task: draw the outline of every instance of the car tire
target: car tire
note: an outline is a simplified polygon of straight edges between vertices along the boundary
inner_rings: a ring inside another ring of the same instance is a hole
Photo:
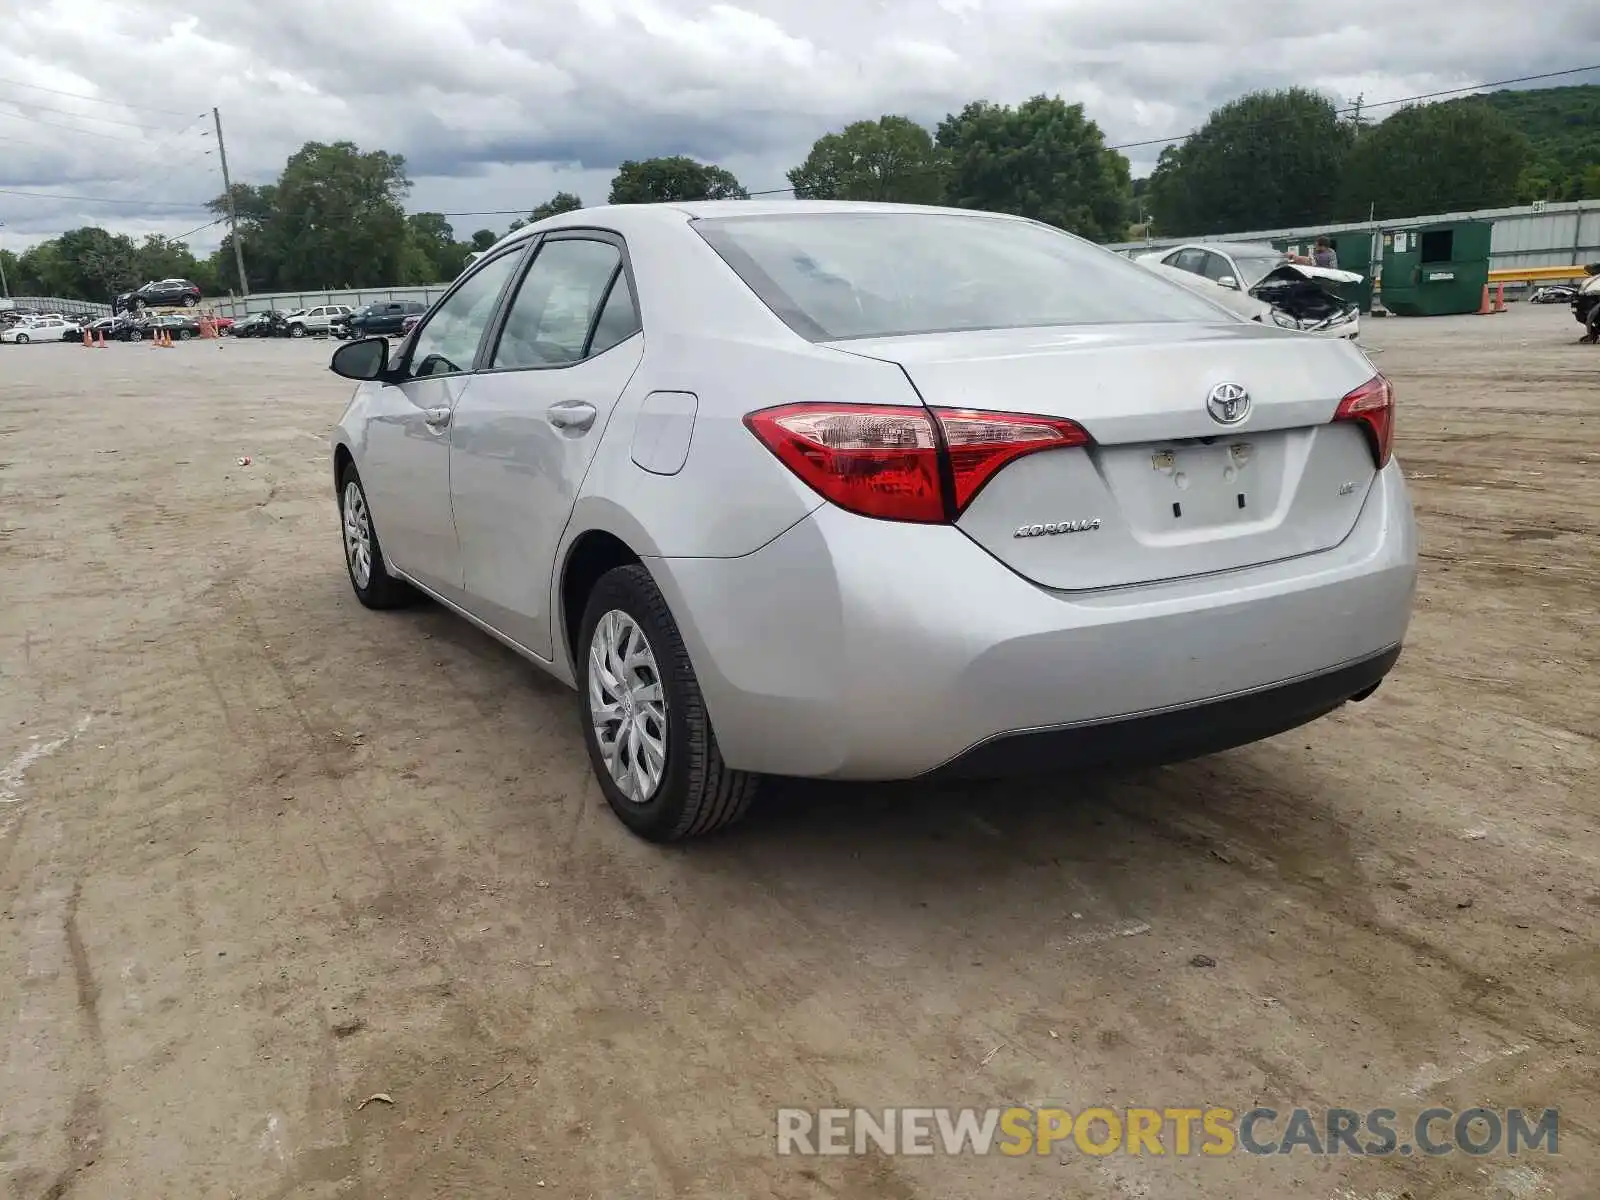
[[[141,331],[137,329],[129,329],[125,336],[125,340],[132,342],[140,342],[143,336]]]
[[[29,344],[30,340],[26,334],[18,334],[15,340],[15,344],[24,345]]]
[[[582,732],[593,770],[609,806],[633,833],[652,842],[665,843],[702,835],[733,824],[747,812],[762,777],[729,768],[723,761],[687,650],[666,601],[646,568],[632,565],[612,569],[599,579],[590,593],[580,625],[576,662]],[[654,744],[662,747],[658,755],[644,754],[645,771],[635,772],[631,755]],[[619,772],[614,773],[600,741],[602,725],[611,739]],[[618,648],[633,647],[632,663],[619,677]],[[640,733],[629,747],[630,721]],[[652,727],[660,736],[655,743],[648,741]],[[605,719],[607,710],[617,711],[616,720]],[[629,792],[619,783],[618,774],[628,781]],[[650,760],[657,757],[663,761],[653,770]]]
[[[198,301],[196,297],[192,296],[185,296],[183,300],[183,306],[186,308],[193,308],[198,305]]]
[[[306,330],[304,325],[296,324],[289,327],[288,334],[291,338],[302,338],[306,336]]]
[[[346,466],[340,477],[339,503],[342,540],[347,571],[354,591],[361,604],[370,609],[383,610],[404,607],[415,599],[416,593],[411,587],[388,573],[362,482],[352,462]]]
[[[188,329],[180,329],[177,333],[177,340],[182,341],[190,340],[193,335]]]

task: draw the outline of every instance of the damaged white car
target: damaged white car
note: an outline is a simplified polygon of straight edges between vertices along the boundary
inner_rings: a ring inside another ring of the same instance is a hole
[[[1143,255],[1134,260],[1249,319],[1323,337],[1355,339],[1359,336],[1359,308],[1336,292],[1338,285],[1363,282],[1359,273],[1296,263],[1272,246],[1247,243],[1194,243]]]

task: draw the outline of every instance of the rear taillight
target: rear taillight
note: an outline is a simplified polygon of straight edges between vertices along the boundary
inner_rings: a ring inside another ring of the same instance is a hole
[[[746,426],[794,473],[830,502],[854,513],[881,519],[938,524],[956,519],[989,480],[1007,463],[1032,452],[1089,444],[1089,435],[1074,422],[1049,417],[959,409],[928,409],[923,407],[805,403],[760,410],[745,417]]]
[[[1334,421],[1345,420],[1360,422],[1368,435],[1376,465],[1380,470],[1387,465],[1392,455],[1395,399],[1392,384],[1380,374],[1342,398],[1334,416]]]

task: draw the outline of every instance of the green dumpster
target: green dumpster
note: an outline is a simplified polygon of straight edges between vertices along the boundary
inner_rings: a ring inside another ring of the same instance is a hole
[[[1383,248],[1381,293],[1384,307],[1401,316],[1426,316],[1471,313],[1478,310],[1488,281],[1493,222],[1469,221],[1384,230],[1382,237]]]

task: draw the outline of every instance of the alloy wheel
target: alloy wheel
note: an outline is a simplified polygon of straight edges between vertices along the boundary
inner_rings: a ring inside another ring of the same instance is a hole
[[[589,649],[588,696],[590,714],[602,760],[616,787],[627,800],[643,805],[653,798],[665,772],[667,749],[667,723],[666,700],[656,660],[647,637],[633,617],[618,608],[606,612],[595,626]]]
[[[347,559],[352,576],[358,588],[366,588],[371,578],[372,562],[372,543],[370,518],[360,486],[353,479],[346,484],[343,500],[343,520]]]

